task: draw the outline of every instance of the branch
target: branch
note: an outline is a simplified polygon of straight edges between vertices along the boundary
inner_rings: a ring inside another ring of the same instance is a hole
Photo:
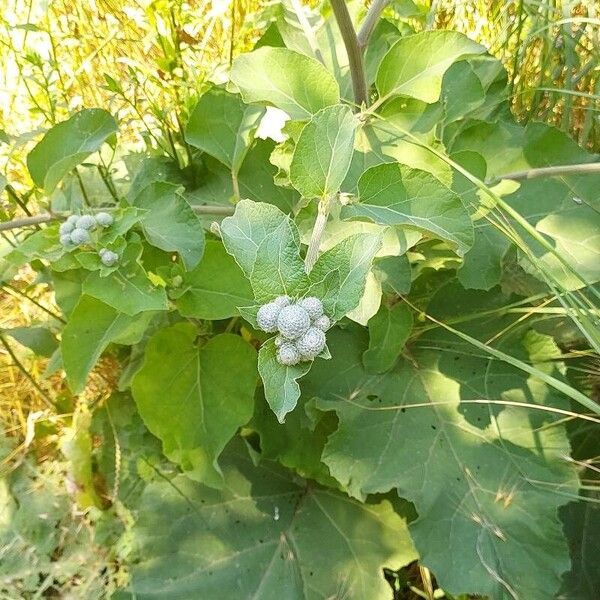
[[[50,214],[40,214],[42,215],[31,216],[0,223],[0,231],[4,231],[8,230],[21,228],[51,221],[60,220],[60,217]]]
[[[585,163],[583,164],[563,165],[539,168],[520,171],[500,175],[487,182],[489,184],[497,183],[503,179],[524,180],[542,177],[548,177],[561,175],[578,174],[585,174],[600,173],[600,163]]]
[[[66,219],[71,213],[46,213],[35,216],[26,217],[0,223],[0,231],[12,230],[39,224],[44,223],[62,220]],[[234,206],[205,205],[192,206],[192,208],[197,215],[231,216],[234,212]],[[109,212],[116,209],[112,208],[101,208],[95,210]]]
[[[368,10],[365,18],[358,34],[357,37],[359,47],[362,53],[365,51],[371,36],[382,12],[389,2],[389,0],[373,0]]]
[[[353,87],[355,103],[360,107],[367,104],[367,87],[362,52],[358,42],[357,36],[344,0],[330,0],[334,15],[341,33],[349,60],[349,64]]]

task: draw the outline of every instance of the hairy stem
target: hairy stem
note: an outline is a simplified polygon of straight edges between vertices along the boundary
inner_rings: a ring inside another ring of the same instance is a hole
[[[71,213],[43,213],[43,214],[16,219],[0,223],[0,231],[12,230],[39,224],[44,223],[62,220],[66,219]],[[234,212],[234,206],[206,205],[199,205],[191,207],[196,214],[202,215],[231,216]],[[103,207],[105,208],[91,209],[90,212],[110,212],[117,209],[109,207]]]
[[[328,218],[330,209],[331,198],[320,200],[318,208],[318,213],[313,228],[305,260],[305,272],[309,274],[317,260],[321,241]]]
[[[389,0],[373,0],[368,10],[357,36],[358,44],[363,55],[365,51],[371,36],[382,12],[389,2]]]
[[[583,163],[585,164],[562,165],[547,167],[537,168],[509,173],[500,175],[496,177],[488,183],[496,183],[503,179],[510,179],[514,180],[531,179],[541,177],[547,177],[574,174],[585,174],[600,173],[600,163]]]
[[[355,102],[358,107],[366,106],[368,100],[366,78],[362,53],[346,4],[343,0],[331,0],[332,9],[343,39],[348,57]]]

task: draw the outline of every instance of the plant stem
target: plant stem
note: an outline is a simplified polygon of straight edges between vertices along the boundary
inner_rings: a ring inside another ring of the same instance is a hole
[[[52,221],[59,220],[60,217],[49,214],[43,214],[34,216],[17,219],[10,221],[0,223],[0,231],[4,231],[8,230],[15,229]]]
[[[13,186],[8,183],[5,187],[8,194],[21,208],[29,217],[33,213],[31,213],[26,204],[20,197],[17,193]]]
[[[363,55],[365,51],[371,36],[382,12],[389,2],[389,0],[373,0],[368,10],[357,36],[358,44]]]
[[[327,198],[320,201],[318,207],[318,212],[312,232],[305,260],[305,272],[309,274],[317,260],[322,237],[328,219],[330,208],[331,198]]]
[[[79,186],[81,190],[86,206],[90,207],[91,205],[82,179],[78,169],[79,168],[75,167],[74,172],[79,183]]]
[[[585,164],[562,165],[525,170],[501,175],[486,183],[496,183],[503,179],[511,179],[515,180],[530,179],[541,177],[548,177],[561,175],[578,174],[585,174],[600,173],[600,163],[583,163]]]
[[[362,53],[346,4],[343,0],[331,0],[331,5],[346,48],[349,64],[353,87],[355,103],[359,108],[364,105],[366,106],[368,100],[366,79]]]
[[[45,213],[38,215],[17,219],[0,223],[0,231],[12,230],[42,223],[63,220],[68,217],[71,213]],[[195,214],[203,215],[228,216],[233,214],[234,210],[234,206],[206,205],[191,206]],[[105,207],[104,208],[92,209],[91,212],[95,212],[99,211],[110,212],[116,208]]]

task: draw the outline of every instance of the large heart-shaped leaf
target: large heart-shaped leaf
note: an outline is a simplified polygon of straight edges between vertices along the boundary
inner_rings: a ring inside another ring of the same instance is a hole
[[[232,170],[232,172],[237,173],[254,138],[254,132],[264,111],[260,108],[255,106],[247,106],[238,95],[232,94],[221,88],[213,87],[203,94],[193,110],[186,128],[185,137],[187,142],[216,158]]]
[[[288,113],[292,119],[307,119],[324,107],[339,103],[340,98],[339,87],[331,73],[318,61],[286,48],[263,47],[250,53],[244,54],[235,59],[231,72],[231,79],[238,87],[245,102],[252,103],[256,102],[272,104]]]
[[[75,114],[71,118],[52,127],[30,153],[27,157],[27,165],[33,181],[47,192],[51,193],[66,174],[83,161],[92,153],[98,150],[107,139],[118,131],[118,126],[113,116],[104,109],[85,109]]]
[[[429,103],[436,102],[440,96],[443,77],[447,69],[455,62],[468,56],[484,53],[485,48],[460,33],[451,31],[426,31],[404,37],[394,44],[382,60],[377,73],[376,84],[380,96],[402,95],[416,98]]]
[[[420,518],[409,526],[423,564],[431,568],[441,586],[451,594],[476,593],[498,599],[519,597],[538,600],[552,598],[570,561],[557,510],[577,488],[576,471],[562,458],[570,449],[565,433],[552,414],[536,411],[527,420],[527,402],[565,405],[538,380],[524,376],[510,366],[473,353],[472,348],[457,343],[455,337],[433,333],[410,348],[410,357],[385,374],[376,377],[363,369],[362,358],[367,338],[361,330],[334,331],[329,336],[333,359],[324,367],[317,363],[303,381],[303,395],[322,399],[317,402],[318,408],[334,410],[339,418],[339,429],[330,436],[322,458],[332,474],[353,495],[361,498],[368,494],[396,489],[401,496],[413,502]],[[487,401],[512,401],[516,406],[485,405]],[[493,317],[489,323],[500,329],[508,324]]]
[[[148,485],[142,497],[133,533],[134,543],[140,559],[133,567],[131,590],[139,600],[155,598],[218,600],[225,598],[252,598],[256,600],[313,600],[343,596],[355,600],[389,600],[391,590],[383,577],[383,567],[398,568],[416,558],[404,520],[395,514],[389,500],[362,504],[342,494],[309,485],[271,461],[263,461],[256,467],[242,447],[235,452],[230,447],[222,459],[225,486],[219,492],[179,476],[169,481],[159,480]]]
[[[257,379],[255,350],[238,336],[230,334],[220,334],[199,347],[196,341],[197,329],[189,323],[180,323],[171,327],[159,330],[148,343],[143,366],[133,379],[132,392],[140,413],[149,430],[162,440],[164,454],[171,460],[178,463],[193,478],[213,486],[222,486],[222,477],[217,458],[237,430],[251,418],[253,411],[253,398]]]
[[[473,243],[473,226],[468,212],[463,205],[458,195],[428,172],[410,168],[396,163],[387,163],[370,168],[359,179],[359,202],[342,208],[342,218],[365,218],[384,225],[407,225],[427,232],[452,244],[459,255],[463,255]]]

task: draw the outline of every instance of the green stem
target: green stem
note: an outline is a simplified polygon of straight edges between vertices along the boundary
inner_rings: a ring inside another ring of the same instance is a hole
[[[331,4],[334,14],[336,20],[342,36],[348,57],[355,102],[358,107],[366,106],[368,102],[366,78],[362,52],[346,4],[343,0],[331,0]]]

